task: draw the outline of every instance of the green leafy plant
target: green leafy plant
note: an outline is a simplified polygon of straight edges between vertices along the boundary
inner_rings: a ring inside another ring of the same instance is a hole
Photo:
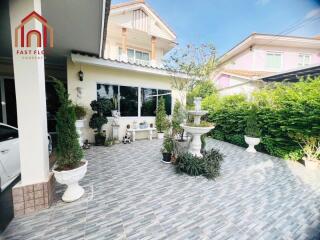
[[[204,168],[204,173],[203,175],[209,179],[214,179],[220,175],[220,172],[221,164],[223,160],[223,156],[219,151],[212,149],[209,151],[204,153],[203,160],[205,165]]]
[[[76,119],[79,120],[83,119],[86,115],[86,111],[85,107],[81,106],[76,104],[77,105],[74,105],[75,112],[76,116]]]
[[[280,83],[269,85],[253,94],[253,97],[249,102],[244,96],[238,95],[216,98],[216,96],[204,99],[203,104],[206,100],[206,107],[209,111],[208,117],[208,121],[214,123],[216,127],[212,133],[212,137],[223,140],[242,146],[243,141],[236,140],[237,136],[246,134],[245,129],[247,126],[247,119],[251,111],[251,106],[256,106],[256,118],[261,130],[261,143],[258,147],[270,154],[281,158],[293,160],[299,160],[304,156],[300,146],[294,136],[301,133],[304,137],[316,137],[320,135],[320,96],[319,92],[320,86],[320,77],[314,78],[301,79],[298,83]]]
[[[300,134],[299,134],[295,136],[295,137],[299,143],[300,146],[303,152],[303,160],[308,161],[316,162],[320,163],[320,137],[314,137],[304,136]]]
[[[180,102],[181,101],[176,101],[174,107],[172,118],[172,125],[173,135],[179,135],[180,139],[180,141],[183,141],[184,129],[180,126],[184,121],[187,117],[187,115],[186,111],[184,107]]]
[[[246,136],[255,138],[259,138],[261,135],[261,130],[258,125],[257,120],[257,116],[256,111],[257,111],[256,107],[252,106],[252,107],[249,112],[249,114],[247,118],[247,125],[245,129]]]
[[[156,112],[156,117],[155,121],[158,132],[162,133],[168,129],[170,125],[170,123],[167,117],[165,109],[165,101],[163,97],[161,97],[158,102],[158,106]]]
[[[171,153],[169,154],[173,153],[174,149],[174,141],[173,137],[172,137],[168,135],[167,134],[164,138],[163,144],[162,145],[161,152],[166,153]]]
[[[56,151],[58,170],[68,170],[73,169],[78,167],[83,157],[83,152],[79,144],[78,139],[78,135],[76,131],[75,125],[76,119],[75,109],[72,103],[68,98],[68,95],[64,86],[62,82],[58,80],[55,80],[55,89],[59,98],[60,104],[56,117],[57,121],[56,129],[57,133],[57,146]]]
[[[217,151],[213,149],[207,152],[204,152],[203,157],[198,157],[188,152],[180,153],[176,161],[176,170],[178,173],[182,173],[182,172],[192,176],[198,176],[202,175],[208,178],[209,179],[215,179],[220,173],[221,163],[223,160],[223,155]]]
[[[186,173],[191,176],[199,176],[203,174],[204,172],[204,161],[202,161],[202,158],[196,156],[188,152],[184,152],[184,153],[179,154],[177,159],[176,162],[176,171],[179,173],[184,172],[182,173]]]
[[[90,105],[92,109],[95,113],[92,116],[90,120],[89,125],[91,128],[96,130],[98,134],[102,134],[102,126],[108,122],[107,117],[110,113],[112,108],[112,102],[108,99],[104,98],[100,98],[100,99],[92,101]]]

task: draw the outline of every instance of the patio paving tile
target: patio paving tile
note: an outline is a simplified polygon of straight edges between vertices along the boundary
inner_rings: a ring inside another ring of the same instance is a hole
[[[201,177],[192,177],[176,174],[172,165],[161,163],[161,140],[138,141],[128,145],[121,144],[110,147],[93,147],[85,153],[89,162],[87,176],[80,182],[87,192],[79,201],[67,204],[59,200],[49,209],[31,215],[15,218],[0,237],[8,239],[156,239],[257,239],[320,239],[320,189],[312,187],[294,174],[285,161],[262,153],[252,154],[246,153],[244,149],[227,143],[209,139],[206,147],[219,149],[225,156],[220,175],[214,182]],[[62,193],[65,187],[59,185],[57,191],[59,197]]]

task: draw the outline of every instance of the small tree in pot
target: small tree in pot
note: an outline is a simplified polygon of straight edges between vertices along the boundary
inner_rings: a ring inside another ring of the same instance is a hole
[[[66,190],[61,199],[66,202],[71,202],[80,198],[83,194],[84,190],[78,183],[79,180],[83,178],[87,170],[87,161],[83,160],[83,152],[79,144],[75,125],[76,119],[75,110],[73,105],[69,99],[65,87],[61,81],[56,80],[55,88],[57,92],[59,99],[61,105],[57,113],[57,124],[56,128],[57,134],[57,146],[56,151],[57,161],[53,171],[56,179],[59,183],[68,185]]]
[[[166,135],[163,142],[161,151],[163,156],[163,157],[162,161],[166,163],[170,163],[171,161],[172,154],[174,150],[174,140],[172,136]]]
[[[164,131],[166,131],[169,127],[170,124],[167,118],[166,112],[165,109],[165,102],[164,98],[161,97],[159,100],[158,105],[156,112],[156,117],[155,122],[158,133],[158,137],[159,139],[163,139],[164,135]]]
[[[108,123],[107,116],[110,115],[112,107],[112,102],[108,99],[104,98],[100,98],[100,99],[92,101],[90,105],[93,111],[95,111],[95,112],[92,116],[89,123],[89,126],[96,131],[95,138],[95,144],[99,146],[103,146],[105,142],[106,138],[106,137],[102,130],[103,125]]]
[[[260,142],[261,130],[258,125],[257,120],[256,111],[257,111],[256,107],[252,107],[252,108],[247,118],[247,126],[245,129],[245,134],[246,132],[245,139],[246,143],[250,146],[246,149],[247,152],[254,153],[256,152],[254,146],[259,144]]]

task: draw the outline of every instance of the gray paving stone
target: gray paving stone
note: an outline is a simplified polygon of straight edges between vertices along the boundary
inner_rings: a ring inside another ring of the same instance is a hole
[[[116,145],[109,148],[103,147],[93,147],[85,153],[89,162],[87,176],[80,182],[87,192],[78,202],[68,204],[58,201],[49,209],[30,215],[14,219],[0,238],[6,239],[89,239],[188,239],[192,240],[201,239],[273,239],[320,239],[320,190],[309,187],[293,174],[283,160],[260,153],[254,154],[245,153],[244,149],[227,143],[209,139],[206,147],[219,149],[225,156],[220,175],[214,182],[201,177],[192,177],[176,174],[173,165],[161,163],[161,140],[139,141],[129,145]],[[58,185],[57,192],[59,196],[64,192],[65,186]]]

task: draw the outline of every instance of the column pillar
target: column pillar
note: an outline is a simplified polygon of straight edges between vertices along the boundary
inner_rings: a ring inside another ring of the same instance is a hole
[[[126,28],[122,28],[122,53],[121,60],[126,62],[128,61],[127,50],[127,30]]]
[[[152,36],[151,41],[151,64],[152,66],[156,66],[156,37]]]
[[[21,24],[21,20],[34,11],[41,15],[41,0],[11,0],[9,5],[13,58],[14,78],[15,82],[19,136],[21,175],[21,181],[13,188],[13,192],[14,209],[15,215],[21,215],[44,208],[49,207],[51,203],[54,186],[54,182],[51,174],[49,174],[49,161],[48,148],[47,125],[46,106],[45,83],[44,60],[43,55],[39,54],[32,54],[34,51],[41,52],[43,47],[37,47],[35,39],[31,39],[31,46],[28,48],[26,44],[22,47],[20,34],[15,34],[17,27]],[[42,34],[42,27],[41,23],[33,19],[23,27],[25,36],[25,40],[27,32],[33,29],[37,30]],[[28,50],[30,54],[21,54],[18,50]],[[18,44],[15,44],[15,39]],[[34,58],[29,57],[34,56]]]

